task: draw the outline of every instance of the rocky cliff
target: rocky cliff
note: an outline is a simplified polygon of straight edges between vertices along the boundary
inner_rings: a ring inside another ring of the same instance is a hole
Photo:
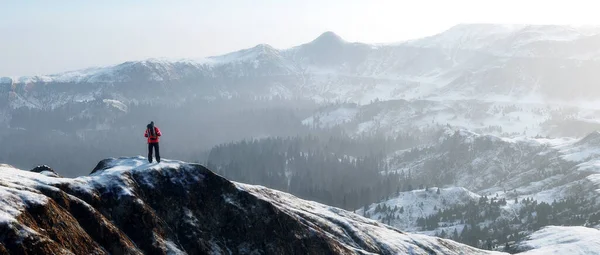
[[[168,160],[150,165],[143,157],[102,160],[89,176],[75,178],[62,178],[47,167],[33,171],[20,170],[7,165],[0,166],[0,254],[375,254],[483,254],[487,252],[444,239],[406,233],[347,211],[300,199],[288,194],[262,187],[230,182],[200,165]]]

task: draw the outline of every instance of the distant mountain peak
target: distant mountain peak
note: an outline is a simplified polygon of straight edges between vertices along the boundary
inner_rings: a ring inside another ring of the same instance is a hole
[[[259,44],[254,47],[250,49],[248,49],[252,52],[254,52],[260,54],[278,54],[279,51],[270,45],[268,44]]]
[[[223,55],[219,56],[211,57],[208,58],[219,63],[241,62],[248,61],[253,61],[260,57],[268,56],[269,57],[275,57],[279,55],[279,51],[270,45],[266,44],[259,44],[253,47],[241,50]]]
[[[600,144],[600,132],[598,131],[594,131],[592,132],[581,139],[577,142],[577,144],[581,145],[588,144],[586,145],[598,146],[596,145]]]
[[[275,48],[268,44],[259,44],[254,47],[253,48],[253,49],[262,50],[275,50]]]
[[[346,42],[340,36],[331,31],[326,31],[314,40],[313,39],[312,43],[319,44],[324,44],[322,43],[331,44],[340,44]]]

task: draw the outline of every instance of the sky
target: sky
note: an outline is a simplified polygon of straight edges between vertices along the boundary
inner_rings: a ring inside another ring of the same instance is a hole
[[[140,0],[69,1],[65,0],[0,0],[0,76],[20,76],[48,74],[91,67],[112,65],[128,61],[152,58],[197,58],[222,54],[266,43],[278,48],[287,48],[311,41],[325,31],[332,31],[348,41],[371,43],[393,43],[435,34],[462,23],[554,24],[593,25],[600,24],[596,1],[571,0],[567,1],[507,0],[288,0],[175,0],[168,1]]]

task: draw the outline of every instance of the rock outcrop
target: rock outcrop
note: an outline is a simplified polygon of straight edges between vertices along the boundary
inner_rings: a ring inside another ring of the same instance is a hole
[[[91,175],[72,179],[19,170],[8,166],[0,167],[0,254],[374,254],[483,254],[487,252],[444,239],[405,233],[347,211],[300,199],[288,194],[262,187],[231,182],[215,174],[201,165],[165,160],[158,164],[148,164],[144,157],[109,159],[100,162]]]

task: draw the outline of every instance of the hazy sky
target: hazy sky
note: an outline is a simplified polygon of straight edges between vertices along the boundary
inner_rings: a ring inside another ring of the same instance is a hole
[[[176,0],[169,1],[135,0],[71,1],[61,0],[0,0],[0,76],[12,76],[46,74],[95,66],[111,65],[130,60],[139,60],[153,57],[188,58],[216,55],[253,46],[260,43],[268,43],[277,48],[285,48],[310,41],[325,31],[333,31],[347,40],[374,43],[395,42],[435,34],[459,23],[522,23],[545,24],[600,24],[596,1],[478,0],[311,0],[198,0],[194,1]]]

